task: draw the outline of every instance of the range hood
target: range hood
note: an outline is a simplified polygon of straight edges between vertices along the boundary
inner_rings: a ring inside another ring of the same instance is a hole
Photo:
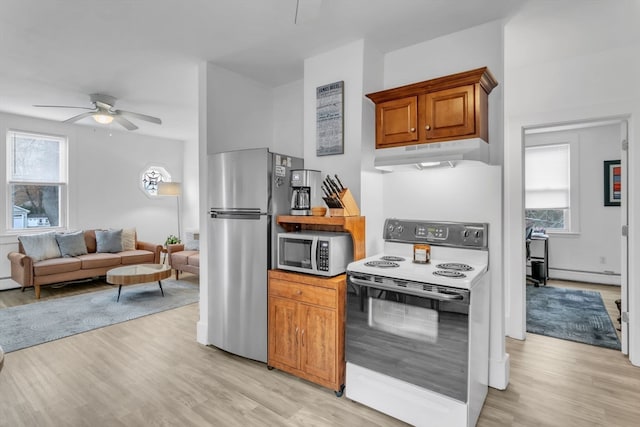
[[[375,154],[374,167],[384,170],[393,170],[395,166],[409,166],[413,165],[420,169],[419,165],[434,162],[438,162],[451,164],[456,161],[465,160],[477,161],[489,164],[489,145],[483,140],[479,138],[466,139],[442,142],[421,144],[379,149],[375,149]]]

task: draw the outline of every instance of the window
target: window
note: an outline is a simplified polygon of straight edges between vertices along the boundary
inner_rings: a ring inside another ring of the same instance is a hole
[[[9,131],[7,135],[8,187],[8,199],[11,222],[7,227],[12,230],[62,227],[66,226],[65,202],[67,198],[67,141],[64,137],[13,131]]]
[[[525,147],[525,213],[527,224],[537,229],[560,231],[571,231],[571,218],[570,211],[571,205],[570,144],[559,144]]]
[[[158,190],[158,184],[161,182],[172,182],[171,176],[165,168],[161,166],[149,166],[140,174],[140,187],[144,193],[148,196],[154,197],[157,196]]]

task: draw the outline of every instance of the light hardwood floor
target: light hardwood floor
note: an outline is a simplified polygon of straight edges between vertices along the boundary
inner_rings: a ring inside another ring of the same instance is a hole
[[[7,354],[4,369],[0,374],[0,426],[256,426],[343,425],[348,426],[396,426],[402,423],[343,397],[337,399],[333,392],[277,370],[269,371],[264,364],[250,361],[197,343],[195,339],[195,325],[198,319],[198,304],[187,306],[96,330]],[[511,356],[511,380],[506,391],[490,389],[478,426],[636,426],[640,416],[640,368],[633,367],[621,352],[532,334],[528,334],[526,341],[507,339],[507,351]]]

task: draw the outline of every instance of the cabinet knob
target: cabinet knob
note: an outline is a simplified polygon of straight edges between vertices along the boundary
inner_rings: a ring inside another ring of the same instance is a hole
[[[296,295],[302,295],[302,291],[301,290],[297,290],[296,293]]]
[[[412,127],[411,129],[410,127],[410,132],[413,132],[411,133],[415,132],[416,129]]]
[[[430,125],[426,125],[425,128],[426,130],[430,130],[431,128],[431,126]]]

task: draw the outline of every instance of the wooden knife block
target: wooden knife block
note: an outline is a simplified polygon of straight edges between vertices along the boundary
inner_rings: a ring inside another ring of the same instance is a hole
[[[352,194],[348,188],[346,188],[339,193],[339,197],[342,204],[344,208],[329,208],[329,216],[334,217],[360,216],[360,211],[356,202]]]

